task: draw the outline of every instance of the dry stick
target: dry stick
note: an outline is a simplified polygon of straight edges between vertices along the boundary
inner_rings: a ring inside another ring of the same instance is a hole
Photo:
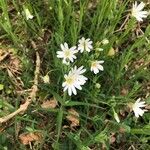
[[[17,115],[18,114],[23,113],[25,112],[32,101],[34,99],[35,99],[37,91],[38,91],[37,84],[38,86],[38,78],[40,70],[40,59],[39,54],[36,50],[36,67],[35,72],[34,83],[31,89],[31,93],[30,91],[29,95],[25,101],[25,103],[19,106],[21,107],[12,113],[8,115],[1,118],[0,119],[0,124],[6,122]]]
[[[124,28],[123,28],[126,24],[128,20],[130,15],[128,14],[126,17],[126,18],[121,26],[118,30],[114,31],[114,33],[124,30]]]
[[[10,53],[7,53],[1,56],[0,57],[0,62],[4,60],[8,55]]]

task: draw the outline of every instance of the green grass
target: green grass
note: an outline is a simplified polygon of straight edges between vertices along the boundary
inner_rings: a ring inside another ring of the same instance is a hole
[[[128,110],[128,103],[133,103],[139,98],[145,100],[148,106],[150,103],[149,90],[150,82],[150,24],[150,16],[139,24],[134,18],[130,16],[122,30],[118,30],[131,12],[133,0],[100,0],[96,1],[88,0],[82,0],[75,2],[72,0],[26,0],[22,1],[16,0],[0,0],[0,49],[5,52],[12,51],[11,55],[0,62],[0,117],[4,116],[16,110],[20,105],[24,103],[24,99],[28,96],[28,91],[21,94],[17,92],[30,89],[33,83],[35,66],[35,51],[31,45],[31,41],[35,41],[41,60],[41,65],[37,96],[28,109],[23,115],[17,115],[6,123],[0,125],[0,150],[12,149],[17,150],[31,149],[42,150],[52,149],[61,150],[89,150],[90,148],[95,150],[110,149],[118,149],[122,150],[133,149],[146,150],[150,149],[149,141],[150,139],[150,113],[146,112],[143,117],[135,118],[133,113]],[[87,70],[85,74],[88,80],[81,91],[77,91],[78,95],[69,97],[67,93],[63,93],[62,83],[64,80],[64,74],[68,74],[68,67],[62,63],[62,61],[56,57],[56,53],[60,48],[60,44],[66,42],[71,46],[76,45],[81,37],[90,38],[93,42],[94,48],[104,48],[102,52],[94,51],[87,54],[77,54],[78,58],[75,63],[78,66],[84,65]],[[22,143],[18,136],[23,133],[31,133],[39,132],[43,135],[39,142],[32,142],[30,146]],[[96,75],[90,72],[89,62],[93,57],[104,61],[104,71]],[[70,108],[75,109],[79,114],[80,125],[72,128],[66,117]],[[58,102],[58,106],[53,109],[47,109],[41,108],[41,104],[44,100],[48,100],[54,96]],[[14,72],[12,62],[14,61],[12,56],[20,60],[20,74]],[[29,9],[34,18],[27,20],[24,12],[25,8]],[[42,79],[48,73],[50,79],[50,83],[44,83]],[[112,47],[117,52],[112,56],[108,56],[108,52]],[[114,118],[114,113],[118,114],[121,121],[118,124]],[[100,42],[107,37],[109,44],[103,46]],[[109,139],[114,136],[115,140],[112,144]],[[150,5],[145,6],[145,10],[150,10]],[[100,83],[100,88],[96,88],[96,83]],[[14,75],[12,77],[8,71]],[[121,91],[127,91],[125,94]],[[142,34],[139,29],[143,30]]]

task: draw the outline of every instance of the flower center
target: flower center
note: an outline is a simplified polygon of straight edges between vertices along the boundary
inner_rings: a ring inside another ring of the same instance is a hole
[[[70,50],[66,50],[65,52],[65,56],[68,57],[70,56]]]
[[[132,12],[131,12],[133,16],[136,16],[138,12],[136,9],[132,9]]]
[[[85,40],[82,44],[84,48],[85,50],[86,48],[86,44]]]
[[[74,82],[74,78],[72,77],[68,77],[66,80],[67,84],[72,85]]]
[[[92,62],[92,66],[93,68],[97,67],[97,63],[96,62]]]

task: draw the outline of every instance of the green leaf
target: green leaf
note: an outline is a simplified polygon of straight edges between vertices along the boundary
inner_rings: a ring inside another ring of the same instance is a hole
[[[89,150],[91,149],[87,146],[83,146],[82,145],[81,150]]]
[[[131,133],[134,134],[139,134],[150,135],[150,129],[148,128],[144,128],[146,129],[131,129]]]
[[[62,126],[63,116],[63,110],[62,106],[61,106],[57,116],[57,127],[56,125],[57,131],[57,139],[55,143],[53,143],[54,148],[55,150],[59,150],[59,141],[61,133]]]
[[[102,132],[96,136],[94,140],[96,141],[94,142],[101,143],[105,143],[106,140],[108,140],[108,137],[106,133],[104,132]]]
[[[131,130],[130,126],[123,124],[120,126],[126,131],[124,132],[130,133],[131,131]]]
[[[98,106],[99,105],[87,103],[75,101],[66,101],[65,104],[65,106],[83,106],[81,105],[85,106],[89,106],[98,108],[102,108]]]
[[[58,101],[63,105],[63,100],[60,95],[59,95],[55,92],[52,90],[50,90],[50,91],[56,99]]]

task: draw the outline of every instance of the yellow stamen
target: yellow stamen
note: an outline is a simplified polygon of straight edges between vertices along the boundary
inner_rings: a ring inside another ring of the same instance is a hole
[[[70,56],[70,50],[66,50],[65,52],[65,56],[68,57]]]
[[[70,77],[66,79],[66,81],[68,84],[72,84],[74,82],[74,78],[72,77]]]
[[[92,62],[92,67],[96,67],[97,65],[97,63],[96,62]]]

